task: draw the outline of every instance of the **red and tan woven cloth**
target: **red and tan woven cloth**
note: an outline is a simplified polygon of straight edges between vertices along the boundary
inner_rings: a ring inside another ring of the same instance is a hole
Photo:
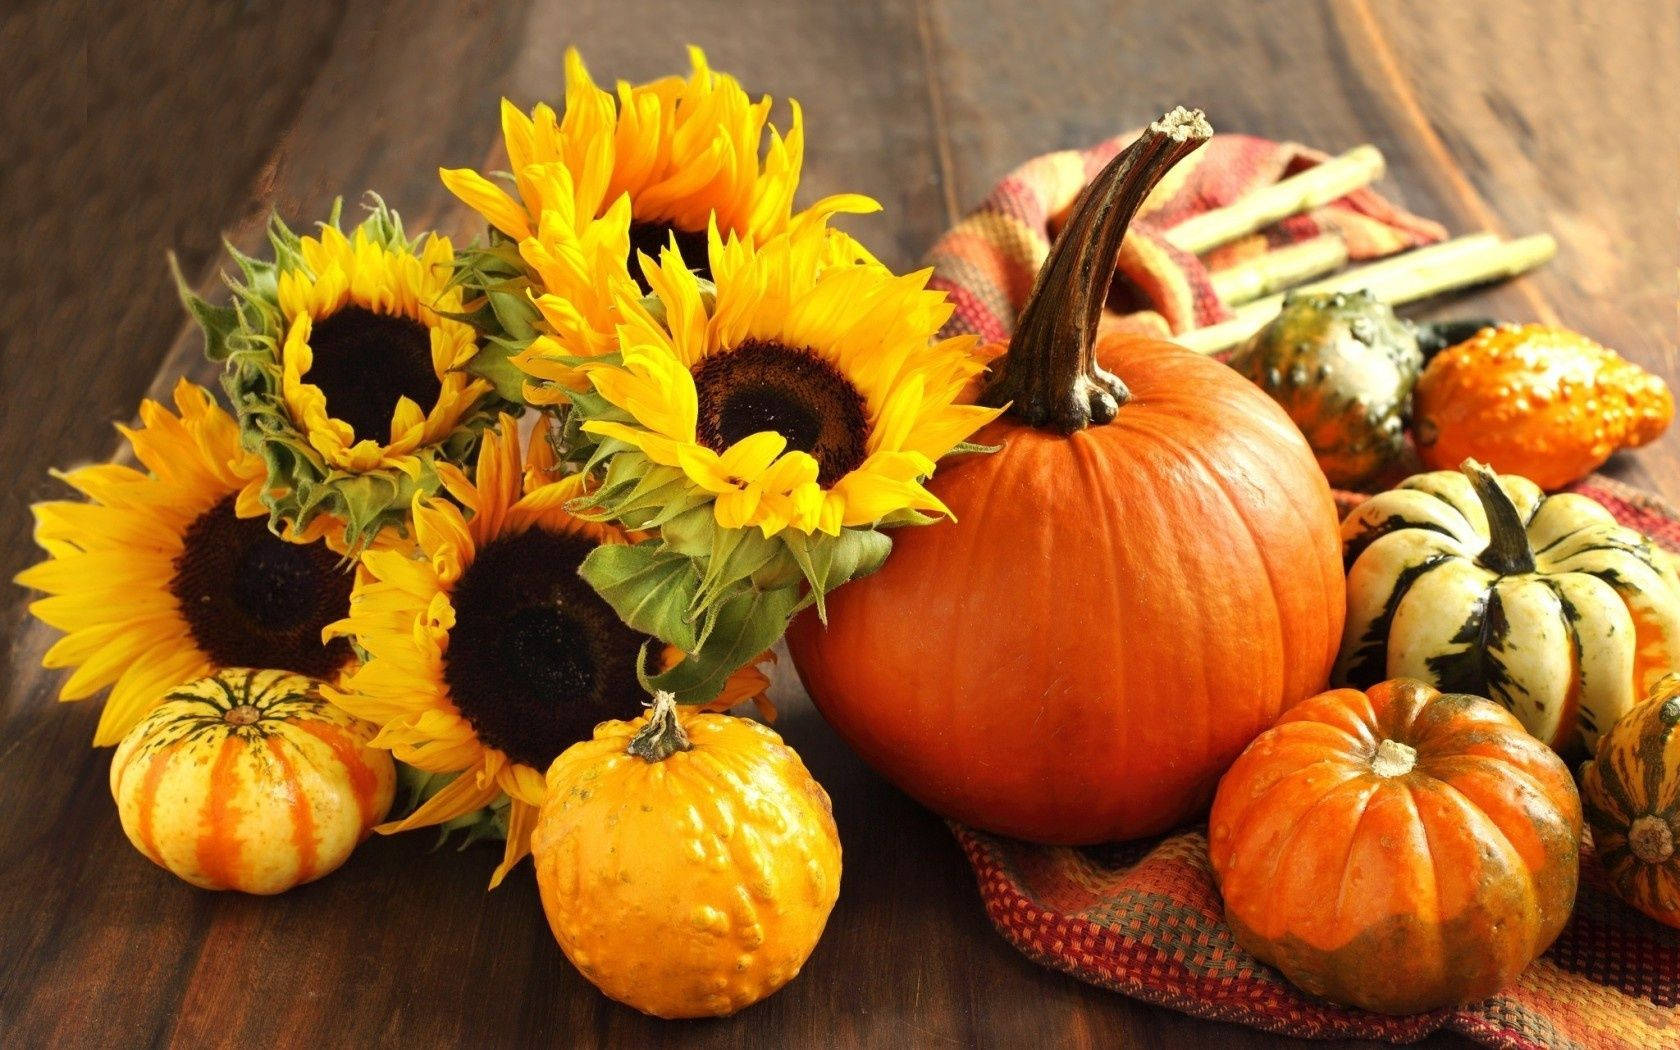
[[[1362,190],[1216,249],[1200,259],[1172,246],[1162,234],[1194,215],[1231,204],[1255,190],[1324,161],[1328,155],[1299,145],[1234,134],[1218,135],[1171,170],[1147,200],[1130,227],[1118,264],[1126,310],[1115,322],[1148,334],[1163,335],[1213,324],[1231,316],[1213,292],[1209,274],[1281,247],[1334,231],[1342,236],[1352,260],[1376,258],[1443,239],[1442,226],[1402,211],[1371,190]],[[935,242],[925,261],[936,269],[930,286],[946,291],[956,308],[947,332],[977,333],[989,341],[1006,338],[1050,247],[1052,236],[1082,187],[1134,136],[1133,132],[1082,150],[1061,151],[1035,158],[1006,176],[978,208]]]
[[[1397,1018],[1342,1008],[1302,993],[1237,945],[1227,927],[1200,826],[1142,843],[1086,849],[1035,846],[953,825],[953,831],[975,871],[986,911],[1001,934],[1032,960],[1089,982],[1192,1015],[1302,1037],[1413,1041],[1439,1029],[1451,1029],[1490,1046],[1528,1050],[1563,1047],[1605,1050],[1680,1048],[1680,933],[1655,923],[1615,900],[1589,850],[1583,856],[1582,882],[1572,920],[1553,947],[1501,996],[1457,1009]],[[1440,238],[1440,230],[1364,191],[1218,251],[1217,258],[1189,259],[1161,239],[1158,231],[1322,158],[1322,154],[1243,136],[1218,136],[1169,176],[1122,252],[1121,270],[1141,298],[1137,309],[1114,321],[1152,332],[1179,331],[1223,319],[1207,281],[1208,269],[1335,227],[1347,239],[1354,258],[1378,256]],[[975,212],[937,242],[928,260],[958,309],[948,330],[1004,339],[1046,253],[1052,229],[1084,183],[1126,141],[1124,137],[1091,148],[1039,157],[1010,174]],[[1572,488],[1605,504],[1619,519],[1680,554],[1680,513],[1624,484],[1597,475]],[[1338,494],[1344,512],[1360,497]]]

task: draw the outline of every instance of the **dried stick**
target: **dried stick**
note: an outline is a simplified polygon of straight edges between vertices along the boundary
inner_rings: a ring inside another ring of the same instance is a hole
[[[1269,252],[1257,258],[1210,274],[1211,284],[1219,299],[1228,306],[1235,307],[1339,269],[1348,262],[1347,246],[1339,235],[1327,234]]]
[[[1556,245],[1551,235],[1539,234],[1504,243],[1490,234],[1472,236],[1397,256],[1370,266],[1356,268],[1307,285],[1293,291],[1349,291],[1365,288],[1393,306],[1496,280],[1513,277],[1546,262],[1555,255]],[[1174,339],[1186,348],[1210,354],[1237,344],[1272,320],[1285,297],[1279,293],[1241,307],[1234,320],[1181,334]]]
[[[1282,219],[1330,202],[1370,184],[1383,174],[1385,161],[1377,147],[1367,143],[1249,195],[1239,202],[1198,215],[1179,224],[1166,233],[1167,239],[1182,250],[1198,254],[1237,239]]]

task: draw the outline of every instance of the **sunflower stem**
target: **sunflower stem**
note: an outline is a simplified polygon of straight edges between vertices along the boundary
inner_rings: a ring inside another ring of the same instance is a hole
[[[1208,139],[1212,132],[1201,111],[1179,108],[1159,119],[1105,167],[1083,191],[1028,296],[1005,357],[1001,359],[980,398],[982,405],[1009,406],[1009,413],[1035,427],[1069,435],[1091,424],[1111,422],[1130,394],[1123,382],[1096,363],[1097,329],[1128,223],[1148,194],[1170,168]]]
[[[1528,540],[1524,523],[1513,501],[1500,485],[1496,474],[1488,467],[1472,459],[1467,459],[1460,468],[1468,478],[1483,508],[1488,524],[1489,542],[1477,561],[1484,567],[1501,575],[1518,575],[1535,571],[1534,556]]]
[[[634,735],[625,752],[649,763],[661,762],[678,752],[691,750],[692,745],[678,717],[675,694],[661,689],[655,693],[646,724]]]

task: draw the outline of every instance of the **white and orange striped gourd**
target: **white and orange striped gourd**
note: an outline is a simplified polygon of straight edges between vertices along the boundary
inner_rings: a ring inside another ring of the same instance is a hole
[[[323,700],[315,680],[284,671],[228,669],[174,689],[119,743],[111,769],[111,785],[125,833],[147,857],[188,882],[206,889],[234,889],[255,894],[275,894],[324,876],[339,867],[389,810],[395,790],[395,769],[389,752],[368,746],[375,729]]]

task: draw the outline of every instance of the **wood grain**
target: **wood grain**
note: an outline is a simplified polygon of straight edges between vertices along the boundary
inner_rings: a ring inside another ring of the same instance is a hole
[[[241,5],[146,4],[98,24],[77,5],[38,4],[4,16],[0,37],[13,64],[6,116],[27,135],[5,141],[5,227],[26,250],[8,253],[0,301],[6,332],[0,455],[14,479],[0,502],[0,553],[8,576],[34,558],[25,504],[58,491],[45,469],[111,454],[113,422],[182,373],[211,378],[172,298],[161,253],[172,247],[197,285],[213,289],[218,235],[254,250],[269,207],[306,222],[338,195],[377,189],[417,228],[473,229],[434,179],[437,165],[478,164],[495,132],[496,99],[558,98],[564,45],[577,43],[599,77],[646,78],[678,67],[689,40],[756,90],[802,99],[809,131],[805,199],[846,188],[876,195],[886,213],[850,223],[893,266],[911,266],[936,234],[1014,164],[1037,152],[1091,142],[1182,102],[1206,107],[1217,127],[1303,141],[1334,152],[1373,141],[1390,161],[1385,191],[1456,230],[1552,231],[1563,249],[1542,275],[1423,312],[1486,312],[1522,319],[1557,316],[1680,382],[1675,333],[1676,195],[1671,144],[1680,139],[1679,10],[1665,0],[1605,5],[1579,0],[1470,5],[1444,0],[1274,0],[1264,5],[1192,0],[1166,5],[1066,0],[1038,5],[892,0],[855,4],[630,0],[349,4],[275,0]],[[1275,1038],[1145,1006],[1030,965],[988,928],[968,869],[941,824],[861,766],[813,712],[784,667],[777,685],[786,736],[833,795],[847,857],[840,904],[806,972],[784,992],[735,1019],[682,1025],[651,1021],[596,996],[568,966],[544,928],[528,866],[487,896],[493,850],[430,854],[427,833],[372,841],[332,877],[271,901],[198,892],[156,870],[123,841],[105,781],[109,753],[88,750],[96,707],[52,703],[60,678],[33,669],[53,633],[28,623],[16,589],[4,601],[8,670],[0,743],[0,1042],[22,1045],[306,1043],[326,1032],[357,1044],[804,1045],[1273,1045]],[[1680,438],[1615,462],[1617,474],[1680,499]]]

